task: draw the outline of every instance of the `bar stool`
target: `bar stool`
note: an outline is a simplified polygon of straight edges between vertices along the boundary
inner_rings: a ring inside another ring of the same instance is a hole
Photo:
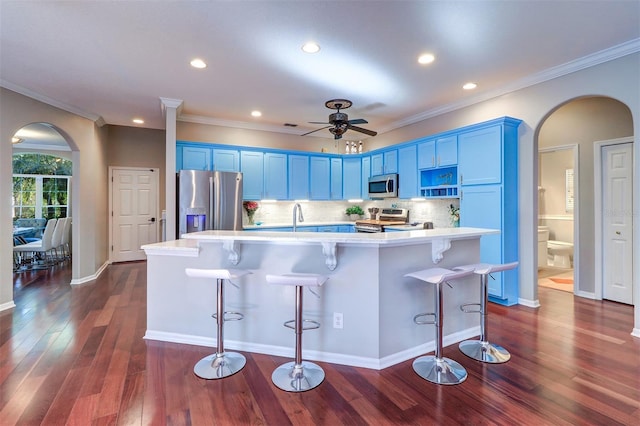
[[[491,273],[513,269],[518,266],[518,262],[503,264],[487,264],[483,263],[466,265],[455,268],[453,270],[469,270],[480,276],[481,288],[481,303],[469,303],[461,305],[460,308],[464,313],[480,313],[480,339],[463,341],[459,345],[459,349],[467,356],[481,362],[490,363],[503,363],[508,361],[511,356],[509,352],[499,345],[490,343],[487,339],[487,312],[488,290],[488,278]],[[468,309],[476,305],[478,309]]]
[[[467,373],[464,367],[454,360],[442,356],[443,334],[443,294],[442,283],[446,282],[450,287],[449,281],[473,274],[473,270],[454,271],[442,268],[432,268],[410,273],[405,275],[434,285],[435,313],[422,313],[414,316],[413,320],[417,325],[428,324],[436,325],[436,347],[434,356],[429,355],[417,358],[413,363],[413,369],[419,376],[433,383],[445,385],[452,385],[462,383],[467,377]],[[427,316],[432,316],[433,320],[423,320]]]
[[[207,356],[198,361],[194,367],[194,373],[198,376],[204,379],[218,379],[230,376],[241,370],[246,365],[246,360],[244,356],[238,353],[225,351],[223,343],[224,339],[223,330],[223,326],[226,321],[233,321],[242,320],[244,316],[241,313],[224,310],[224,280],[234,279],[253,273],[249,271],[232,269],[201,269],[185,268],[186,275],[190,277],[217,279],[217,308],[216,313],[211,316],[216,319],[217,325],[217,346],[216,353]]]
[[[284,326],[295,330],[296,337],[295,350],[295,361],[286,363],[278,367],[272,374],[272,381],[278,388],[290,392],[301,392],[310,390],[321,384],[325,377],[323,369],[316,364],[308,361],[302,361],[302,334],[304,330],[316,329],[320,327],[319,322],[302,318],[303,302],[303,287],[321,287],[329,277],[317,274],[309,274],[291,273],[280,275],[266,275],[267,283],[281,285],[291,285],[296,287],[295,319],[285,322]],[[308,327],[304,327],[304,323],[313,324]]]

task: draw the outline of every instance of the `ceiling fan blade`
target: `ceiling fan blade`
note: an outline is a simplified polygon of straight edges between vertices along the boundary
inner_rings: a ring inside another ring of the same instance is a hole
[[[308,135],[315,132],[326,129],[332,126],[329,125],[321,128],[310,131],[299,136],[303,136]]]
[[[367,120],[363,119],[353,119],[348,121],[348,124],[367,124],[368,122]]]
[[[377,134],[377,132],[359,127],[357,126],[348,125],[347,128],[359,132],[366,134],[370,136],[376,136]]]
[[[310,124],[330,124],[332,123],[326,122],[319,122],[315,121],[313,122],[307,122]]]

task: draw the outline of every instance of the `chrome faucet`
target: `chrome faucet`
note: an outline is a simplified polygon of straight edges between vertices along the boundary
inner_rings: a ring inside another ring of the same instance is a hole
[[[295,203],[294,207],[293,208],[293,232],[296,232],[297,228],[297,221],[302,222],[304,222],[304,218],[303,216],[302,209],[299,203]]]

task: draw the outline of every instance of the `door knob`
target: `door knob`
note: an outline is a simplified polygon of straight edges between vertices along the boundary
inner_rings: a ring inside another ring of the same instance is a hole
[[[614,232],[617,234],[615,235],[621,235],[621,232],[619,231]]]
[[[157,218],[153,217],[148,220],[153,223],[154,221],[155,223],[156,219]]]

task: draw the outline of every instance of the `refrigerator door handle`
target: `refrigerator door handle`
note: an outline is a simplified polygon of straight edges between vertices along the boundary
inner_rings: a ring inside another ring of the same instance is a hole
[[[209,230],[213,229],[214,204],[214,177],[210,175],[209,180],[209,214],[206,220],[207,220],[207,224],[206,229]]]

